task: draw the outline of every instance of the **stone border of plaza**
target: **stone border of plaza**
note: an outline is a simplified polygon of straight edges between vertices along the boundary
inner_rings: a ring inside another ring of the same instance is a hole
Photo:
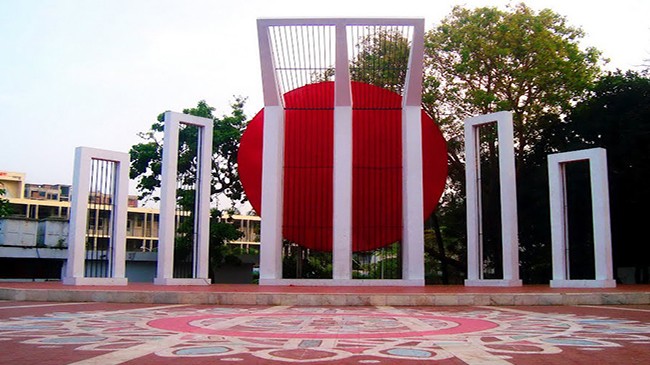
[[[590,305],[637,305],[650,304],[650,290],[640,291],[619,289],[614,291],[541,293],[498,293],[401,293],[397,294],[381,293],[300,293],[230,292],[162,291],[145,291],[92,289],[82,290],[66,289],[0,288],[0,300],[46,302],[91,302],[187,304],[230,305],[287,305],[310,306],[483,306]]]

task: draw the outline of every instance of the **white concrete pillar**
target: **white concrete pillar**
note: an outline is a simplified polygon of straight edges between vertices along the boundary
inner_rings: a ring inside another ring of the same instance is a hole
[[[284,109],[280,106],[265,106],[264,112],[263,157],[262,184],[262,208],[260,260],[260,284],[275,284],[277,280],[282,279],[282,241],[283,201],[284,190],[283,181],[284,131]]]
[[[402,185],[403,203],[403,231],[402,244],[403,260],[402,264],[403,268],[402,280],[408,282],[412,285],[424,285],[424,228],[423,195],[422,150],[421,125],[421,111],[420,107],[405,106],[403,110],[402,131],[403,167],[403,181]]]
[[[353,149],[352,98],[348,57],[348,50],[346,24],[340,21],[336,26],[336,45],[334,127],[333,203],[333,280],[352,280],[352,178],[353,168],[352,157]]]
[[[465,286],[522,286],[519,276],[517,205],[512,112],[503,111],[495,113],[465,119],[466,190],[467,220],[468,278],[465,282]],[[482,269],[483,264],[482,245],[482,224],[481,213],[479,137],[478,129],[482,124],[497,123],[499,145],[500,199],[501,209],[503,273],[503,279],[484,279]]]
[[[283,102],[280,93],[275,71],[275,64],[269,36],[269,27],[275,23],[270,20],[259,19],[257,23],[264,105],[263,150],[263,159],[261,205],[260,260],[260,273],[259,284],[264,285],[277,284],[278,280],[282,280],[282,240],[284,181],[283,167],[284,161],[284,122],[285,118]]]
[[[209,232],[211,171],[213,128],[213,123],[211,119],[167,111],[164,115],[164,139],[161,181],[158,252],[157,276],[154,280],[154,284],[165,285],[204,285],[211,284],[208,273],[209,263]],[[197,167],[196,198],[194,215],[196,239],[194,243],[194,261],[193,278],[174,278],[173,273],[175,226],[179,136],[180,124],[185,124],[197,126],[199,130],[199,142]]]
[[[63,283],[69,285],[126,285],[125,269],[126,225],[128,201],[129,162],[131,157],[126,153],[97,149],[86,147],[76,147],[75,152],[75,157],[73,177],[73,187],[70,210],[70,223],[68,237],[68,255]],[[110,267],[111,277],[102,278],[96,277],[85,277],[85,262],[88,207],[88,198],[90,191],[90,183],[91,165],[93,160],[104,160],[114,162],[116,166],[114,179],[115,191],[113,198],[114,208],[111,221],[112,225],[109,229],[111,236],[109,245],[112,256],[108,258]]]
[[[413,35],[402,103],[402,214],[403,218],[402,251],[402,277],[403,285],[424,285],[424,209],[422,139],[421,104],[424,45],[424,19],[417,19],[413,25]]]
[[[553,279],[551,281],[551,287],[561,287],[565,288],[574,287],[610,288],[617,286],[613,276],[609,199],[606,150],[602,148],[594,148],[548,155],[549,189],[551,215]],[[568,233],[566,205],[566,182],[565,167],[568,163],[583,160],[588,160],[590,167],[590,177],[592,200],[592,210],[595,262],[595,278],[591,280],[574,280],[570,278],[568,267],[569,252],[568,247]]]

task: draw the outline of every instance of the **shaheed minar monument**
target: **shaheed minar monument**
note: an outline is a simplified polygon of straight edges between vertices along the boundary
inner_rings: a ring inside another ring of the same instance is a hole
[[[313,19],[261,19],[257,22],[264,107],[250,122],[242,138],[238,158],[241,181],[254,210],[262,214],[259,285],[424,286],[424,221],[433,212],[444,190],[447,173],[446,142],[433,120],[421,109],[424,44],[424,19]],[[468,275],[466,286],[520,286],[512,115],[507,111],[465,119]],[[154,282],[160,285],[209,285],[208,258],[212,141],[212,120],[168,111],[165,116],[157,277]],[[553,287],[614,287],[613,281],[606,157],[605,150],[598,148],[550,155],[548,161],[551,206]],[[125,268],[126,215],[129,159],[126,153],[80,147],[76,150],[68,257],[64,283],[75,285],[126,285]],[[574,281],[569,276],[565,200],[565,164],[585,159],[590,163],[595,249],[595,279]],[[503,278],[485,279],[483,271],[478,129],[489,122],[498,124]],[[186,216],[194,218],[190,273],[179,277],[174,267],[174,245],[177,226],[176,200],[179,129],[185,124],[197,128],[198,146],[194,212]],[[109,243],[92,262],[101,262],[101,270],[90,270],[85,236],[89,228],[87,196],[101,192],[114,197],[110,202]],[[299,255],[319,254],[323,266],[331,266],[330,278],[286,278],[283,273],[283,260],[291,248],[298,248]],[[390,245],[390,257],[400,264],[390,278],[360,278],[354,276],[355,255],[381,256]],[[388,62],[355,62],[375,50],[386,59],[408,59],[405,64],[393,65]],[[372,49],[371,40],[379,40],[379,48]]]

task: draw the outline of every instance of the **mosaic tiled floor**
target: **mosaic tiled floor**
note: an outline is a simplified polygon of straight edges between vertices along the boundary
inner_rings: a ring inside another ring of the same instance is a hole
[[[603,351],[631,346],[650,358],[650,310],[639,309],[634,320],[591,315],[491,307],[469,307],[452,309],[399,307],[293,307],[285,306],[263,307],[229,307],[170,305],[137,308],[76,311],[69,306],[51,312],[0,319],[0,344],[17,343],[21,349],[50,350],[52,354],[64,350],[83,356],[58,363],[90,364],[153,363],[177,363],[181,360],[207,364],[224,363],[260,364],[303,363],[311,364],[340,363],[362,364],[425,363],[487,365],[524,364],[543,360],[547,363],[563,363],[563,356],[580,352],[579,356],[594,356]]]

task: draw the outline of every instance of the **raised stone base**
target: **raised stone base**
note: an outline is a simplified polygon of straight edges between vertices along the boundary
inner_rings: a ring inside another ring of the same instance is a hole
[[[154,285],[210,285],[212,280],[208,278],[154,278]]]
[[[149,283],[131,283],[126,286],[83,286],[71,287],[58,282],[0,282],[0,300],[25,301],[74,302],[112,302],[135,303],[192,304],[225,305],[265,305],[336,306],[476,306],[587,305],[650,305],[650,285],[620,285],[615,288],[580,288],[554,289],[547,286],[528,286],[508,288],[472,288],[463,286],[387,287],[332,287],[324,286],[316,287],[266,286],[232,284],[201,286],[162,286]]]
[[[555,280],[551,280],[550,285],[553,288],[616,288],[616,280],[569,280],[557,279]]]
[[[260,278],[259,285],[264,286],[345,286],[406,286],[417,287],[425,285],[424,279],[418,280],[386,279],[387,280],[349,279],[266,279]]]
[[[107,278],[85,277],[63,277],[63,284],[68,285],[89,285],[100,286],[107,285],[112,286],[116,285],[123,286],[128,284],[128,278]]]
[[[470,287],[519,287],[523,285],[522,280],[515,280],[493,279],[482,279],[474,280],[466,279],[463,285]]]

